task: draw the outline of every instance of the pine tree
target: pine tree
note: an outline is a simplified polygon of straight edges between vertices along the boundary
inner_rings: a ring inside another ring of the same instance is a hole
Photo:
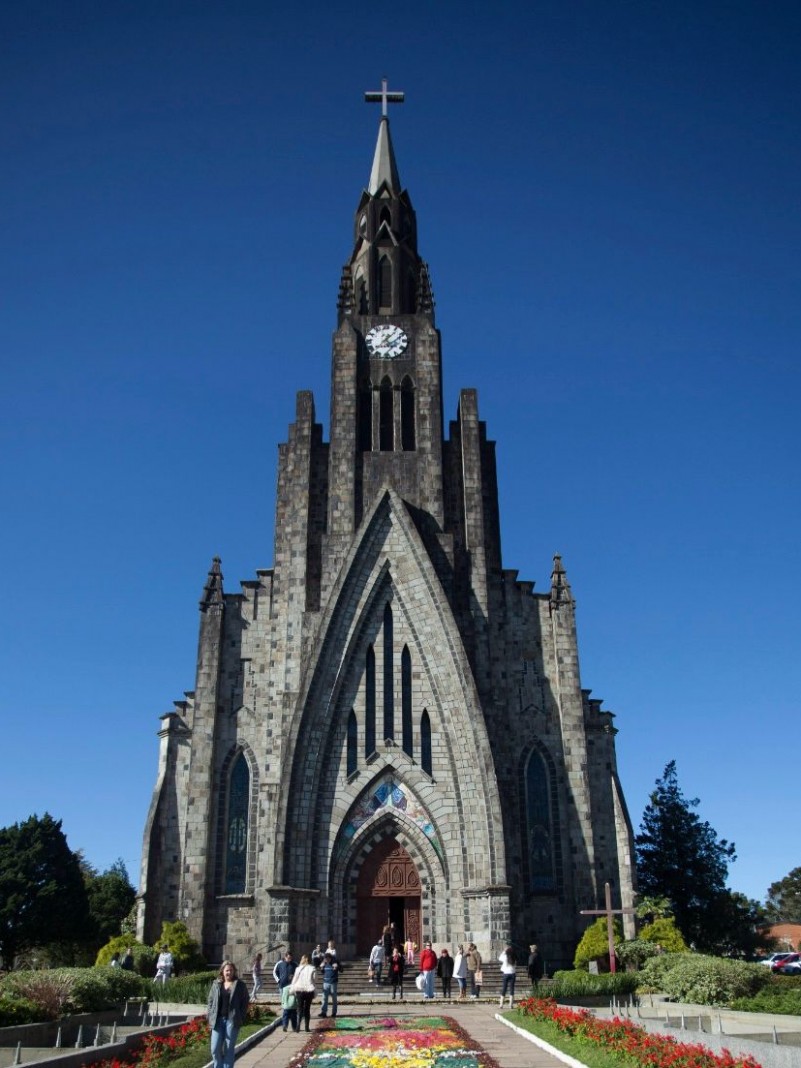
[[[771,884],[769,888],[766,903],[766,909],[769,920],[773,923],[801,923],[801,867],[797,867],[792,870],[782,879]]]
[[[686,800],[678,784],[675,760],[666,765],[644,812],[640,832],[636,838],[638,884],[641,894],[653,897],[667,897],[671,902],[677,924],[687,942],[697,950],[713,952],[728,941],[726,928],[729,917],[730,896],[726,886],[729,862],[736,859],[735,845],[719,838],[715,830],[692,810],[700,804],[698,799]]]

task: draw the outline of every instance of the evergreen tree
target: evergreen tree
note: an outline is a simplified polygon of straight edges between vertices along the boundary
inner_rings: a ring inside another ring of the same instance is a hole
[[[93,956],[101,945],[120,933],[123,922],[129,914],[134,904],[136,893],[130,881],[124,862],[119,858],[111,867],[101,874],[94,872],[85,877],[90,915],[93,927],[92,950]]]
[[[769,922],[774,923],[790,923],[801,924],[801,867],[796,867],[784,878],[771,884],[769,888],[766,903],[766,911]]]
[[[86,891],[78,857],[69,848],[59,822],[46,813],[41,819],[34,815],[21,823],[0,829],[0,953],[5,968],[13,968],[16,956],[24,950],[49,943],[84,941],[91,931]]]
[[[731,919],[730,895],[725,885],[730,861],[736,859],[735,845],[719,838],[714,829],[692,810],[700,804],[698,799],[686,800],[678,784],[675,760],[666,765],[644,812],[640,832],[636,838],[638,886],[642,894],[652,897],[667,897],[671,902],[677,924],[687,942],[700,951],[715,951],[726,938],[726,928]]]

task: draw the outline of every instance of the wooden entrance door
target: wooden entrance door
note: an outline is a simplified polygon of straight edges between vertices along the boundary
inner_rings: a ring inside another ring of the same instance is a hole
[[[401,942],[408,936],[420,944],[420,881],[416,866],[406,850],[393,837],[380,842],[366,860],[360,872],[357,887],[357,918],[356,947],[359,954],[369,953],[387,923],[395,923],[396,939]]]

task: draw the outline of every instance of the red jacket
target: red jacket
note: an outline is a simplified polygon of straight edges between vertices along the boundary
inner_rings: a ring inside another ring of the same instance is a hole
[[[436,955],[432,949],[426,948],[421,952],[420,963],[420,969],[423,971],[431,971],[436,970],[437,964],[437,959]]]

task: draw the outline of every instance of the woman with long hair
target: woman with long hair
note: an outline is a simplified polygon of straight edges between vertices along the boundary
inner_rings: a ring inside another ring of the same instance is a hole
[[[207,1007],[207,1015],[211,1031],[210,1047],[214,1068],[233,1068],[235,1056],[236,1039],[240,1028],[246,1016],[249,1002],[249,994],[245,983],[238,977],[235,965],[229,960],[222,963],[217,978],[213,981],[209,993]]]
[[[310,1023],[311,1005],[315,991],[315,985],[314,981],[315,969],[311,964],[308,955],[304,954],[301,958],[292,980],[291,989],[297,999],[297,1009],[298,1027],[302,1020],[305,1024],[305,1030],[310,1032]]]

